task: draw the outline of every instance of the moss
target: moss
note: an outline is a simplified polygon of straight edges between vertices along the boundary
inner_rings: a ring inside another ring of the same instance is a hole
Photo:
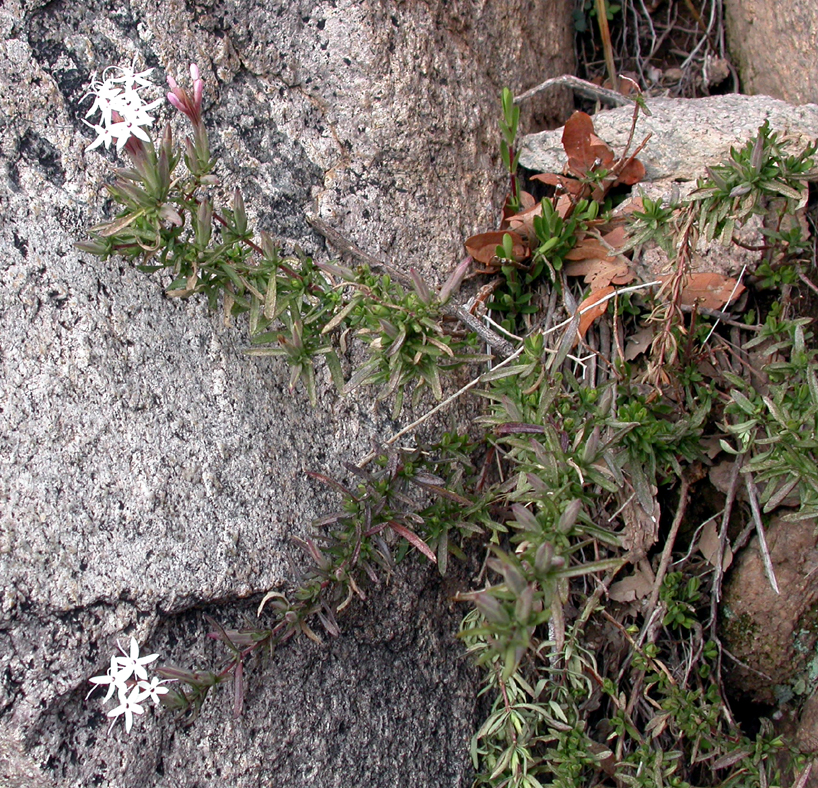
[[[722,610],[723,628],[725,639],[731,646],[731,650],[741,654],[753,649],[759,626],[752,616],[747,613],[736,614],[725,604]]]

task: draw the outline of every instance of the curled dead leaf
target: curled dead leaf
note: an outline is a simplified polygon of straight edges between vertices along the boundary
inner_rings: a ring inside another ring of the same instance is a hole
[[[605,297],[614,292],[615,288],[609,285],[593,292],[580,304],[579,309],[581,313],[578,333],[579,337],[583,337],[593,322],[607,310],[608,302]],[[586,311],[582,311],[588,307],[594,307]]]
[[[567,156],[569,169],[582,178],[593,165],[595,159],[590,150],[590,139],[594,132],[593,122],[590,116],[583,112],[578,111],[573,114],[566,123],[563,130],[562,143]]]
[[[514,257],[518,262],[528,257],[528,248],[522,237],[513,231],[491,231],[473,236],[466,240],[465,247],[469,255],[475,260],[485,265],[489,265],[496,256],[496,249],[498,245],[502,245],[504,235],[510,235],[512,240]]]
[[[526,239],[530,247],[540,244],[533,223],[534,216],[542,216],[542,202],[538,202],[531,207],[521,211],[508,219],[510,229],[517,232]]]
[[[568,264],[563,268],[567,276],[583,276],[585,283],[589,284],[593,293],[612,284],[623,285],[633,281],[635,275],[626,262],[619,258],[604,258],[602,259],[576,261]]]
[[[631,185],[641,182],[645,178],[646,172],[644,165],[637,159],[633,158],[628,160],[625,165],[619,173],[617,180],[620,184]]]
[[[553,173],[542,173],[531,176],[531,180],[533,180],[560,188],[573,195],[577,195],[586,187],[583,183],[577,179],[566,176]]]
[[[584,277],[584,281],[590,285],[592,291],[597,291],[612,284],[621,285],[631,282],[635,277],[626,257],[616,254],[617,248],[623,246],[626,240],[625,228],[620,226],[601,237],[589,234],[582,238],[566,256],[571,262],[566,265],[564,270],[567,275]]]

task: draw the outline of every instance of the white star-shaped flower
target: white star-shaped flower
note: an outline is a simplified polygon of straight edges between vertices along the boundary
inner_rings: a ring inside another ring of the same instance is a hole
[[[112,78],[112,82],[121,82],[127,85],[138,84],[142,87],[148,87],[154,85],[148,78],[154,69],[150,68],[138,73],[134,72],[134,63],[130,66],[117,67],[117,70],[120,71],[121,77]]]
[[[138,684],[139,688],[145,692],[147,697],[154,701],[155,705],[159,705],[161,699],[161,695],[165,694],[169,691],[167,687],[162,686],[165,682],[161,681],[158,677],[154,676],[150,682],[144,681],[140,681]]]
[[[148,681],[148,674],[144,667],[158,658],[159,654],[152,654],[144,657],[140,657],[139,652],[139,646],[135,638],[131,637],[130,646],[130,654],[126,653],[125,649],[117,642],[118,647],[124,656],[115,656],[111,659],[116,663],[119,676],[121,681],[126,681],[133,676],[141,680]]]
[[[87,146],[86,150],[92,150],[104,144],[107,149],[113,140],[113,136],[110,126],[106,127],[106,126],[91,124],[86,121],[82,121],[97,132],[97,137],[91,145]]]
[[[125,719],[126,733],[130,732],[133,722],[133,714],[144,714],[144,707],[140,704],[150,693],[140,689],[137,684],[127,696],[120,695],[120,705],[107,713],[108,717],[112,718],[112,722],[109,733],[119,716],[124,715]]]
[[[141,89],[154,86],[148,78],[153,69],[149,69],[137,73],[132,66],[106,68],[101,79],[97,79],[96,72],[92,74],[89,92],[82,98],[94,97],[94,102],[84,117],[88,118],[99,112],[100,117],[98,123],[83,121],[97,132],[97,138],[86,150],[91,150],[104,144],[107,149],[115,138],[118,151],[122,150],[132,135],[145,141],[149,139],[143,128],[153,126],[154,118],[149,114],[163,102],[162,98],[146,103],[140,94]]]
[[[111,666],[105,675],[93,677],[89,680],[94,685],[86,697],[86,699],[100,686],[108,685],[108,691],[103,701],[109,700],[115,690],[119,690],[120,696],[127,692],[127,686],[124,680],[120,678],[120,672],[116,661],[117,657],[112,655],[111,662]]]

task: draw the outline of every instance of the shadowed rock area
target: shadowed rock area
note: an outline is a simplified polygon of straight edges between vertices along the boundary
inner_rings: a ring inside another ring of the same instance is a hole
[[[109,216],[103,184],[119,161],[113,152],[85,151],[94,134],[81,123],[91,100],[82,101],[92,71],[133,62],[185,81],[189,62],[198,62],[205,80],[205,109],[212,147],[221,158],[224,194],[239,184],[256,227],[325,260],[327,251],[304,217],[314,214],[373,254],[388,255],[399,267],[417,266],[432,283],[441,282],[461,258],[463,237],[494,224],[503,188],[496,130],[501,86],[519,91],[571,68],[570,4],[557,0],[503,3],[323,2],[30,2],[8,1],[0,10],[0,604],[0,785],[122,788],[216,786],[464,786],[470,784],[467,743],[476,722],[475,678],[454,636],[460,614],[429,567],[408,567],[342,620],[343,635],[322,647],[305,640],[282,648],[267,666],[251,670],[245,715],[232,718],[230,691],[217,693],[190,728],[150,710],[128,736],[120,724],[109,734],[99,699],[85,700],[89,677],[105,672],[117,638],[133,636],[167,663],[193,668],[217,667],[225,652],[205,638],[204,611],[231,627],[253,619],[260,595],[291,577],[291,561],[302,562],[289,537],[306,534],[313,518],[337,506],[337,499],[304,475],[308,469],[344,478],[343,460],[355,461],[399,427],[371,403],[371,392],[339,400],[327,374],[319,375],[319,408],[311,410],[302,391],[290,395],[284,362],[244,358],[245,326],[228,327],[199,300],[175,301],[162,296],[163,282],[146,277],[121,260],[102,262],[73,249],[89,226]],[[530,106],[529,124],[565,120],[562,102]],[[172,119],[179,139],[188,131],[168,106],[158,120]],[[468,424],[464,412],[449,426]]]

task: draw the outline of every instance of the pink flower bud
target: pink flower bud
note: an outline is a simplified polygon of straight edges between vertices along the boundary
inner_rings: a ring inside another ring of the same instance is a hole
[[[198,67],[194,62],[190,66],[190,70],[191,78],[195,81],[200,79],[200,75]]]
[[[167,96],[169,103],[178,110],[184,112],[185,110],[181,102],[174,92],[168,92]],[[170,76],[168,79],[171,80]]]

